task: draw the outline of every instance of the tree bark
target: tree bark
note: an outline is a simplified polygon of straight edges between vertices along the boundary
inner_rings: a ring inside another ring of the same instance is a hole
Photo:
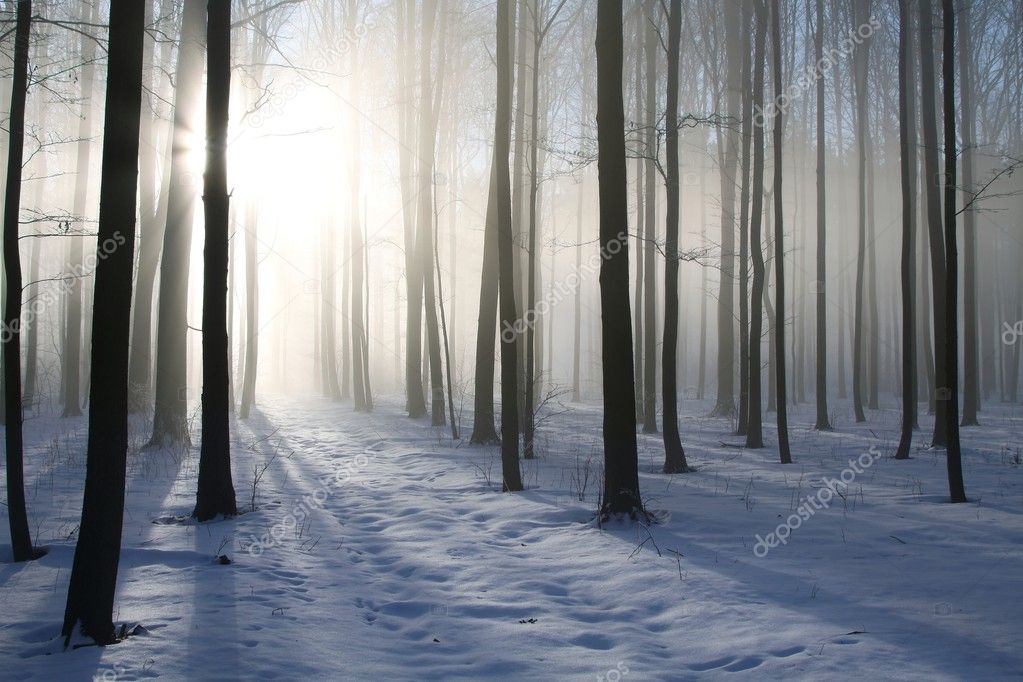
[[[16,10],[15,44],[9,124],[9,137],[3,225],[3,248],[5,276],[4,326],[2,336],[4,371],[5,442],[7,477],[7,503],[13,558],[17,562],[35,559],[28,522],[25,497],[23,465],[23,423],[20,344],[22,300],[22,275],[19,245],[19,229],[25,125],[25,108],[28,80],[28,48],[30,37],[32,10],[31,0],[20,0]]]
[[[951,503],[967,502],[963,479],[958,412],[958,373],[958,254],[957,250],[956,171],[957,155],[956,148],[955,73],[955,29],[956,23],[955,0],[943,0],[943,63],[944,145],[945,165],[944,194],[945,280],[945,335],[946,339],[945,374],[949,390],[938,410],[946,413],[947,442],[946,461]]]
[[[753,97],[752,110],[755,116],[753,134],[752,201],[750,217],[750,232],[752,264],[751,306],[749,348],[749,402],[746,435],[746,448],[764,448],[762,425],[762,364],[761,360],[765,282],[765,264],[761,239],[761,228],[763,216],[764,182],[764,90],[765,44],[768,10],[764,0],[756,0],[755,5],[755,28],[753,74]]]
[[[867,87],[869,63],[869,44],[865,41],[855,45],[854,52],[856,127],[858,174],[857,178],[858,200],[857,258],[854,313],[853,367],[853,395],[855,418],[857,422],[865,422],[863,391],[864,366],[864,325],[863,318],[866,252],[867,198],[867,139],[869,128],[868,92]],[[853,4],[857,27],[863,25],[869,16],[871,0],[862,0]]]
[[[718,395],[713,413],[720,416],[734,416],[736,409],[734,393],[735,355],[734,341],[735,329],[734,293],[735,281],[735,177],[740,145],[732,132],[726,130],[720,143],[725,145],[721,175],[721,258],[720,285],[718,299],[718,356],[717,367]],[[735,121],[740,109],[741,69],[740,8],[737,0],[731,0],[725,4],[726,96],[726,116]]]
[[[600,271],[601,322],[603,391],[604,487],[601,508],[602,517],[624,514],[634,517],[643,510],[639,490],[636,433],[634,365],[621,360],[632,356],[632,336],[630,326],[627,183],[624,130],[625,125],[622,91],[623,44],[622,25],[622,2],[613,0],[598,3],[596,31],[598,156],[601,262]]]
[[[201,522],[219,515],[230,516],[237,513],[231,469],[229,420],[230,416],[229,359],[227,324],[227,288],[230,202],[227,177],[227,147],[231,70],[231,3],[227,0],[209,3],[207,36],[208,60],[206,123],[206,165],[204,179],[205,233],[202,344],[203,365],[202,412],[202,431],[197,496],[193,516]]]
[[[950,389],[950,379],[946,374],[948,364],[946,358],[948,340],[945,336],[946,325],[946,284],[945,269],[946,259],[942,216],[936,105],[932,7],[931,0],[919,0],[920,35],[921,111],[925,173],[925,188],[930,251],[933,309],[935,386],[934,397],[936,403],[933,445],[938,447],[945,446],[948,442],[947,411],[938,403],[947,399]]]
[[[110,10],[107,79],[95,292],[93,311],[92,352],[86,475],[81,523],[75,552],[62,631],[66,648],[77,624],[81,623],[81,633],[102,645],[117,641],[112,618],[122,531],[128,433],[128,378],[130,321],[136,221],[136,190],[138,181],[144,23],[143,3],[114,0]]]
[[[832,430],[828,409],[827,393],[828,389],[827,376],[828,346],[827,342],[826,251],[827,228],[826,215],[826,169],[825,90],[823,71],[818,71],[816,81],[816,130],[817,180],[816,208],[817,212],[816,277],[816,378],[815,392],[816,406],[816,430]],[[816,0],[816,22],[815,58],[817,65],[823,62],[823,50],[825,17],[823,0]]]
[[[958,0],[959,40],[960,108],[962,119],[962,139],[961,162],[964,206],[963,215],[964,276],[963,327],[964,334],[963,373],[963,403],[962,426],[979,426],[977,413],[980,408],[978,332],[980,325],[978,314],[977,275],[977,241],[976,216],[973,208],[967,205],[973,200],[974,182],[974,164],[975,114],[973,97],[971,3]]]
[[[910,25],[910,0],[899,0],[899,129],[902,213],[901,288],[902,298],[902,420],[900,441],[895,455],[895,459],[908,459],[912,442],[913,431],[916,421],[916,378],[915,243],[916,141],[912,123],[915,119],[915,83],[912,77],[912,49]]]
[[[515,301],[510,177],[508,165],[511,141],[511,86],[512,70],[510,48],[510,32],[512,23],[511,0],[497,0],[496,41],[497,88],[495,126],[495,167],[499,277],[499,289],[502,329],[512,326],[518,319]],[[517,345],[515,337],[501,334],[501,441],[502,485],[504,491],[519,491],[523,489],[518,456],[518,390]]]
[[[151,448],[189,443],[187,416],[188,397],[187,378],[187,305],[189,268],[196,187],[197,183],[188,166],[193,146],[198,143],[192,138],[198,125],[201,101],[206,3],[202,0],[185,0],[184,5],[176,82],[174,123],[167,222],[164,234],[163,255],[160,266],[159,311],[157,338],[156,394]]]
[[[678,105],[678,69],[682,16],[681,0],[671,0],[669,11],[666,110],[665,116],[666,136],[666,170],[665,279],[662,380],[664,462],[663,471],[670,474],[687,472],[689,468],[680,439],[677,409],[677,368],[679,315],[678,276],[679,268],[678,245],[680,198],[679,194]]]
[[[780,106],[774,118],[773,135],[773,154],[774,158],[773,187],[775,214],[775,257],[776,289],[775,314],[776,355],[777,421],[780,460],[783,465],[792,462],[789,444],[787,420],[787,385],[785,351],[785,287],[784,264],[784,221],[782,188],[783,172],[782,144],[783,140],[783,113]],[[782,49],[780,37],[780,0],[773,0],[772,20],[773,68],[772,78],[776,101],[781,101],[782,91]]]

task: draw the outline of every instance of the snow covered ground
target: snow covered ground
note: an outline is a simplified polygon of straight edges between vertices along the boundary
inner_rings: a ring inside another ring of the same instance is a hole
[[[28,506],[35,540],[50,550],[38,563],[11,564],[6,515],[0,521],[0,678],[7,679],[466,679],[614,680],[761,679],[1019,679],[1023,672],[1023,470],[1020,461],[1023,414],[1018,407],[991,406],[982,414],[983,428],[964,430],[967,505],[948,505],[943,452],[916,447],[912,461],[892,461],[899,416],[897,408],[871,413],[868,425],[854,425],[840,404],[835,433],[813,432],[810,405],[791,416],[794,465],[778,465],[776,450],[744,451],[727,420],[705,417],[709,404],[686,401],[682,436],[694,473],[670,477],[658,472],[663,455],[659,436],[640,436],[643,495],[661,523],[600,528],[593,521],[601,478],[600,411],[596,406],[570,406],[539,433],[540,458],[523,463],[526,492],[501,494],[498,450],[453,443],[446,431],[402,416],[400,400],[382,400],[372,415],[352,413],[350,405],[280,396],[264,398],[251,419],[234,425],[235,480],[241,517],[200,525],[183,521],[193,506],[198,453],[139,452],[146,425],[135,424],[116,616],[120,622],[143,624],[145,631],[117,646],[60,652],[59,632],[80,509],[86,422],[39,417],[26,421]]]

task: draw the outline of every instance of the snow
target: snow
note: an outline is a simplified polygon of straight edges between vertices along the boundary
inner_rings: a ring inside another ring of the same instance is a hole
[[[11,564],[6,517],[0,532],[0,667],[3,679],[439,679],[676,680],[725,678],[1018,679],[1023,670],[1018,634],[1023,626],[1023,490],[1019,447],[1023,415],[1016,406],[988,406],[981,427],[964,430],[964,466],[969,504],[948,505],[943,451],[922,448],[931,422],[926,416],[911,461],[892,460],[900,420],[897,408],[872,412],[866,425],[852,424],[844,402],[835,407],[836,432],[813,432],[812,406],[796,407],[791,416],[794,465],[778,465],[776,449],[744,450],[727,419],[705,417],[711,405],[686,400],[682,439],[694,473],[669,477],[658,472],[664,453],[657,435],[640,435],[642,492],[658,524],[613,523],[602,529],[594,521],[602,461],[599,406],[575,405],[548,421],[538,435],[539,459],[523,462],[524,493],[501,494],[498,450],[451,442],[447,431],[403,416],[399,398],[382,399],[371,416],[322,399],[264,396],[251,419],[233,424],[234,472],[241,517],[201,524],[184,521],[193,506],[198,452],[139,451],[147,426],[134,421],[116,620],[145,630],[116,646],[62,652],[59,634],[81,501],[86,421],[32,417],[25,422],[28,507],[34,538],[50,552],[37,563]],[[799,527],[766,553],[754,547],[786,524]],[[839,479],[844,469],[860,469],[825,493],[822,478]],[[773,415],[765,415],[766,439],[773,444]]]

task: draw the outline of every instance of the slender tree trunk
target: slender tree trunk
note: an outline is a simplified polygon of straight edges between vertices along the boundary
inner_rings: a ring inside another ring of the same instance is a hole
[[[163,179],[157,175],[157,161],[165,156],[160,149],[156,133],[156,97],[145,95],[148,106],[144,108],[140,134],[140,237],[137,275],[133,300],[131,353],[129,367],[130,407],[133,411],[141,409],[150,389],[152,369],[152,333],[153,299],[160,253],[164,236],[165,211],[160,208],[167,203]],[[158,92],[162,79],[154,59],[153,40],[145,40],[144,45],[144,66],[152,70],[145,84]],[[83,94],[86,90],[86,81],[92,84],[91,62],[95,53],[95,41],[84,37],[81,46],[85,66],[83,70]],[[154,0],[146,0],[146,22],[149,26],[154,20]],[[93,22],[98,22],[98,2],[93,7]],[[169,46],[161,48],[161,57],[169,56]],[[79,136],[84,140],[90,136],[92,130],[86,130]],[[71,328],[71,318],[69,313],[69,333],[80,333]],[[88,125],[83,118],[81,130]]]
[[[787,384],[785,356],[785,287],[784,264],[784,220],[782,186],[783,175],[782,171],[783,115],[780,107],[774,117],[773,136],[774,165],[773,178],[773,189],[775,213],[775,224],[776,320],[775,324],[776,350],[777,421],[780,461],[784,464],[792,462],[789,444],[787,420]],[[772,79],[777,102],[782,95],[782,48],[780,36],[780,18],[781,0],[773,0],[772,20],[773,68]]]
[[[657,277],[655,241],[656,237],[656,195],[657,173],[655,155],[657,151],[657,135],[656,128],[659,117],[656,108],[657,59],[661,51],[659,36],[659,23],[656,17],[654,0],[646,0],[645,52],[646,56],[646,107],[646,146],[648,155],[646,160],[645,189],[644,237],[641,254],[644,260],[644,287],[643,382],[643,433],[657,433],[656,406],[657,330],[656,308],[656,284]]]
[[[495,126],[495,168],[494,177],[496,186],[499,287],[502,329],[508,328],[518,320],[515,302],[513,248],[511,210],[511,189],[508,163],[511,143],[511,85],[512,71],[510,43],[510,32],[513,19],[511,0],[497,0],[496,39],[497,88]],[[516,338],[501,334],[501,440],[502,486],[504,491],[519,491],[523,489],[518,456],[518,378]]]
[[[749,381],[749,402],[746,435],[746,446],[750,448],[764,448],[762,425],[762,366],[761,357],[766,268],[761,240],[761,228],[764,210],[764,127],[766,123],[764,116],[764,88],[765,42],[768,10],[764,0],[758,0],[755,4],[755,28],[753,74],[753,97],[752,110],[754,114],[752,184],[752,203],[750,217],[750,232],[752,263],[751,307],[749,347],[750,360]]]
[[[22,305],[22,276],[19,246],[19,223],[25,126],[25,108],[28,80],[28,47],[30,36],[32,9],[31,0],[19,0],[16,10],[14,66],[11,81],[12,93],[10,106],[8,155],[4,204],[3,247],[5,278],[4,324],[2,339],[4,366],[5,441],[7,477],[7,507],[13,556],[16,562],[31,560],[36,556],[32,546],[26,508],[23,467],[23,421],[21,381],[20,324]]]
[[[81,623],[81,633],[102,645],[117,641],[112,618],[122,531],[128,432],[128,380],[130,321],[133,273],[143,58],[144,6],[140,2],[114,2],[110,10],[107,79],[97,255],[93,324],[88,444],[83,509],[71,575],[62,633],[67,647],[76,625]]]
[[[827,377],[828,346],[827,342],[826,249],[827,228],[826,213],[826,172],[825,89],[823,71],[818,71],[816,82],[817,190],[816,199],[817,222],[816,245],[816,285],[815,289],[816,307],[816,380],[815,389],[817,430],[831,430],[828,408],[827,393],[828,388]],[[821,64],[823,60],[824,25],[825,21],[823,0],[816,0],[816,38],[814,47],[816,64]]]
[[[666,171],[665,280],[662,383],[663,419],[663,439],[665,451],[664,473],[687,473],[688,466],[680,439],[677,408],[677,367],[679,312],[678,297],[679,186],[678,113],[678,69],[682,16],[682,0],[671,0],[669,14],[666,111],[665,115],[666,137]]]
[[[151,448],[172,444],[187,444],[189,440],[187,417],[188,395],[187,381],[188,285],[196,180],[190,174],[188,166],[193,144],[192,136],[198,128],[201,100],[206,4],[203,0],[185,0],[184,5],[176,81],[174,123],[167,222],[164,234],[163,255],[160,265],[160,275],[155,408]]]
[[[471,444],[495,444],[500,441],[495,426],[494,397],[495,352],[498,298],[498,277],[494,276],[498,269],[497,246],[497,223],[496,174],[498,161],[495,150],[492,160],[484,232],[483,266],[481,272],[480,297],[475,358],[473,431],[470,437]]]
[[[867,89],[869,62],[869,43],[865,41],[855,45],[854,54],[858,174],[857,178],[858,196],[857,262],[854,313],[853,368],[853,394],[855,418],[857,422],[865,422],[863,391],[864,365],[863,351],[865,346],[863,313],[866,257],[867,193],[867,153],[869,124],[868,93]],[[859,26],[864,24],[870,13],[871,0],[862,0],[854,4],[855,23]]]
[[[246,226],[244,233],[245,279],[246,302],[245,321],[245,346],[242,391],[239,413],[240,418],[247,419],[255,402],[255,390],[259,343],[258,320],[258,307],[259,287],[257,253],[257,220],[254,208],[251,203],[247,209]],[[314,358],[319,359],[319,347],[314,353]],[[319,324],[315,330],[319,335]]]
[[[635,387],[633,365],[620,359],[632,357],[632,342],[630,326],[627,185],[624,130],[625,126],[622,87],[623,56],[622,5],[620,1],[609,0],[598,4],[596,33],[598,154],[601,262],[600,271],[603,398],[604,486],[601,509],[602,517],[627,513],[633,518],[643,510],[639,492],[635,405]]]
[[[206,122],[206,165],[204,179],[205,232],[202,345],[203,358],[202,431],[197,496],[193,516],[201,522],[220,515],[229,516],[238,513],[231,473],[229,417],[229,356],[227,326],[227,286],[230,202],[227,177],[227,143],[231,70],[231,2],[222,1],[209,4],[207,37],[208,59]]]
[[[81,417],[82,288],[83,238],[73,235],[70,239],[70,256],[68,264],[71,271],[70,285],[67,292],[67,302],[64,345],[64,400],[63,417]],[[82,115],[79,121],[73,215],[83,218],[87,209],[88,183],[90,172],[92,121],[93,109],[91,95],[94,86],[95,66],[95,41],[83,35],[79,42],[83,63],[81,79]],[[152,117],[146,117],[143,124],[148,142],[152,147]],[[95,3],[89,15],[91,22],[98,23],[98,3]],[[148,0],[146,7],[147,16],[152,16],[152,0]],[[143,211],[147,197],[143,181],[142,191]],[[155,161],[155,150],[152,156]]]
[[[737,435],[747,434],[749,414],[750,350],[750,330],[749,326],[750,308],[750,247],[749,243],[751,148],[752,140],[752,87],[751,22],[753,10],[753,2],[742,2],[742,68],[741,123],[742,150],[740,166],[742,174],[740,185],[740,214],[739,225],[740,245],[739,268],[739,318],[740,396]]]
[[[734,339],[735,331],[734,293],[735,281],[735,177],[740,143],[731,131],[727,129],[719,143],[725,145],[721,175],[721,265],[718,301],[718,360],[717,365],[718,395],[713,413],[722,416],[734,416],[736,409],[734,391],[735,357]],[[724,6],[725,20],[726,82],[726,115],[733,120],[738,116],[740,106],[741,74],[740,3],[736,0],[729,0]]]
[[[958,190],[956,183],[956,122],[955,99],[955,29],[956,23],[955,0],[943,0],[943,62],[944,146],[945,164],[944,201],[945,273],[945,335],[947,343],[945,357],[945,373],[949,391],[939,409],[946,412],[947,444],[946,460],[951,503],[967,502],[963,478],[958,414],[959,408],[958,373],[958,260],[956,226],[957,222],[956,197]]]
[[[416,248],[419,263],[416,274],[423,280],[422,296],[425,307],[425,316],[430,375],[432,425],[439,426],[445,423],[443,372],[437,314],[433,259],[433,233],[434,229],[433,194],[436,126],[433,106],[434,90],[431,74],[433,37],[436,9],[431,3],[426,3],[423,21],[420,67],[420,107],[418,160],[419,164],[419,187]]]
[[[946,374],[947,365],[946,352],[948,341],[946,337],[946,285],[945,266],[946,262],[941,201],[941,188],[939,184],[939,157],[935,87],[932,4],[930,0],[919,0],[921,87],[921,111],[925,172],[924,184],[927,201],[927,215],[932,279],[935,385],[934,398],[936,402],[947,400],[950,390],[950,379]],[[936,404],[933,445],[939,447],[947,445],[948,441],[947,410]]]
[[[974,188],[974,161],[975,115],[973,97],[971,3],[958,0],[959,41],[960,105],[962,120],[962,140],[961,161],[964,208],[963,215],[964,237],[964,274],[963,329],[964,333],[963,402],[962,426],[979,426],[977,413],[980,408],[978,333],[980,322],[978,315],[977,272],[977,241],[976,216],[972,207],[966,206],[972,201]]]
[[[912,123],[915,119],[915,83],[912,76],[910,14],[910,0],[899,0],[899,127],[902,215],[901,287],[902,297],[902,400],[903,404],[901,436],[895,459],[908,459],[915,425],[917,400],[915,383],[916,379],[915,280],[915,205],[916,179],[915,136],[912,131]]]

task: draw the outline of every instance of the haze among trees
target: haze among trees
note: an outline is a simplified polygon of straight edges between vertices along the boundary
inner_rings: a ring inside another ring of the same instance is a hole
[[[983,642],[986,678],[1019,669],[1017,604],[1023,589],[1010,561],[1023,532],[1020,374],[1023,324],[1023,2],[994,0],[0,0],[0,142],[3,146],[2,414],[8,536],[0,536],[0,594],[16,595],[0,645],[32,675],[329,676],[329,657],[356,645],[366,656],[336,669],[356,677],[452,676],[450,656],[476,679],[511,674],[479,653],[528,658],[523,675],[643,679],[759,667],[766,678],[825,675],[827,654],[856,676],[929,673],[965,674],[969,641]],[[860,638],[889,620],[854,588],[858,566],[885,573],[873,594],[892,594],[905,661],[886,669],[881,644],[855,659],[807,638],[821,629]],[[952,615],[918,640],[909,602]],[[545,673],[532,664],[553,654],[507,627],[546,631],[557,651]],[[955,596],[980,572],[1000,581],[989,596]],[[182,635],[190,639],[181,664],[156,653]],[[94,645],[138,652],[87,661],[79,650]],[[730,626],[755,621],[754,653]],[[686,633],[659,662],[647,654]],[[328,631],[334,646],[312,644]]]

